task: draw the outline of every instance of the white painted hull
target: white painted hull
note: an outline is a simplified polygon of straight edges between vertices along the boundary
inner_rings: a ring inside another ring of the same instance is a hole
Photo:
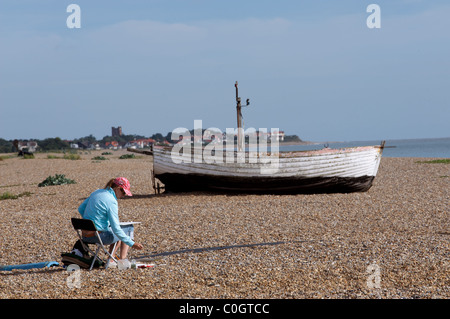
[[[312,151],[284,152],[279,153],[277,157],[266,158],[266,163],[262,163],[261,158],[246,158],[245,163],[238,163],[236,158],[229,156],[233,153],[224,153],[225,158],[210,156],[194,156],[182,163],[182,155],[172,154],[169,149],[153,149],[154,165],[154,176],[162,182],[168,190],[186,191],[201,189],[210,189],[258,192],[315,192],[342,191],[346,192],[357,191],[365,191],[370,188],[373,180],[377,173],[381,158],[383,146],[366,146],[353,148],[337,149],[325,148],[321,150]],[[227,155],[230,163],[226,163]]]

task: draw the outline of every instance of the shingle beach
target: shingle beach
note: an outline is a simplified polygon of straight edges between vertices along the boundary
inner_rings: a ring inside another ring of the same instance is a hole
[[[33,160],[14,156],[0,160],[0,194],[24,195],[16,199],[0,199],[0,266],[52,261],[61,262],[61,253],[70,251],[77,238],[70,222],[70,217],[80,217],[76,209],[91,192],[104,186],[111,177],[124,176],[131,182],[132,198],[119,200],[120,221],[140,221],[135,230],[135,241],[144,245],[143,251],[130,250],[129,259],[135,258],[154,264],[153,268],[132,270],[107,269],[81,270],[79,288],[67,284],[70,273],[60,266],[42,269],[0,271],[0,299],[78,298],[218,298],[296,298],[450,298],[450,292],[450,165],[421,163],[419,158],[382,158],[378,174],[371,189],[364,193],[297,195],[236,195],[201,193],[163,194],[155,196],[151,182],[151,156],[140,155],[133,159],[118,159],[121,154],[131,154],[125,150],[113,152],[102,161],[92,159],[103,151],[81,152],[81,160],[54,159],[38,152]],[[37,187],[43,180],[56,174],[63,174],[77,184]]]

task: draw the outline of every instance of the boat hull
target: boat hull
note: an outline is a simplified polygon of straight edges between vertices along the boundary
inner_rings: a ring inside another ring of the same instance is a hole
[[[371,188],[380,163],[383,146],[369,146],[356,148],[338,149],[325,149],[321,150],[285,153],[279,153],[275,165],[251,162],[248,157],[244,163],[212,163],[206,164],[204,155],[201,160],[194,161],[194,156],[191,161],[178,163],[176,156],[167,150],[154,150],[154,177],[163,183],[166,191],[180,192],[195,191],[210,191],[267,194],[324,193],[338,193],[365,192]],[[268,166],[277,168],[271,172],[264,172],[263,168],[268,168]]]
[[[193,174],[183,174],[165,173],[157,175],[158,179],[165,184],[166,191],[180,192],[193,191],[212,191],[227,192],[272,194],[321,193],[339,193],[362,192],[369,191],[375,176],[348,177],[326,177],[304,178],[284,177],[286,178],[271,178],[255,177],[251,178],[233,177],[223,177]]]

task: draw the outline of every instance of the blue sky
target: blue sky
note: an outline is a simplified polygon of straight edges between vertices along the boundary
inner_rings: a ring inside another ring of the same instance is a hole
[[[151,135],[158,132],[164,135],[179,127],[194,128],[194,120],[202,120],[203,128],[217,127],[222,130],[236,127],[235,81],[239,81],[239,94],[244,100],[250,97],[251,105],[243,110],[245,128],[276,128],[310,141],[339,141],[450,137],[450,5],[449,1],[401,0],[370,1],[296,0],[145,0],[112,1],[60,0],[1,0],[0,5],[0,138],[15,139],[58,137],[71,139],[92,134],[99,139],[111,133],[111,126],[121,126],[125,134]],[[381,7],[381,29],[368,29],[366,7],[373,2]],[[81,29],[67,29],[67,5],[77,3],[81,9]]]

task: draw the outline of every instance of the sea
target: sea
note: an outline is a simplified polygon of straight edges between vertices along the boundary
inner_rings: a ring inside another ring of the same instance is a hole
[[[445,138],[434,138],[412,139],[400,139],[386,140],[385,147],[383,151],[383,157],[410,157],[433,158],[450,158],[450,137]],[[372,141],[360,141],[338,142],[324,142],[307,145],[287,145],[278,147],[280,151],[288,151],[311,150],[321,149],[326,145],[331,148],[339,148],[363,146],[377,145],[381,145],[381,140]]]

